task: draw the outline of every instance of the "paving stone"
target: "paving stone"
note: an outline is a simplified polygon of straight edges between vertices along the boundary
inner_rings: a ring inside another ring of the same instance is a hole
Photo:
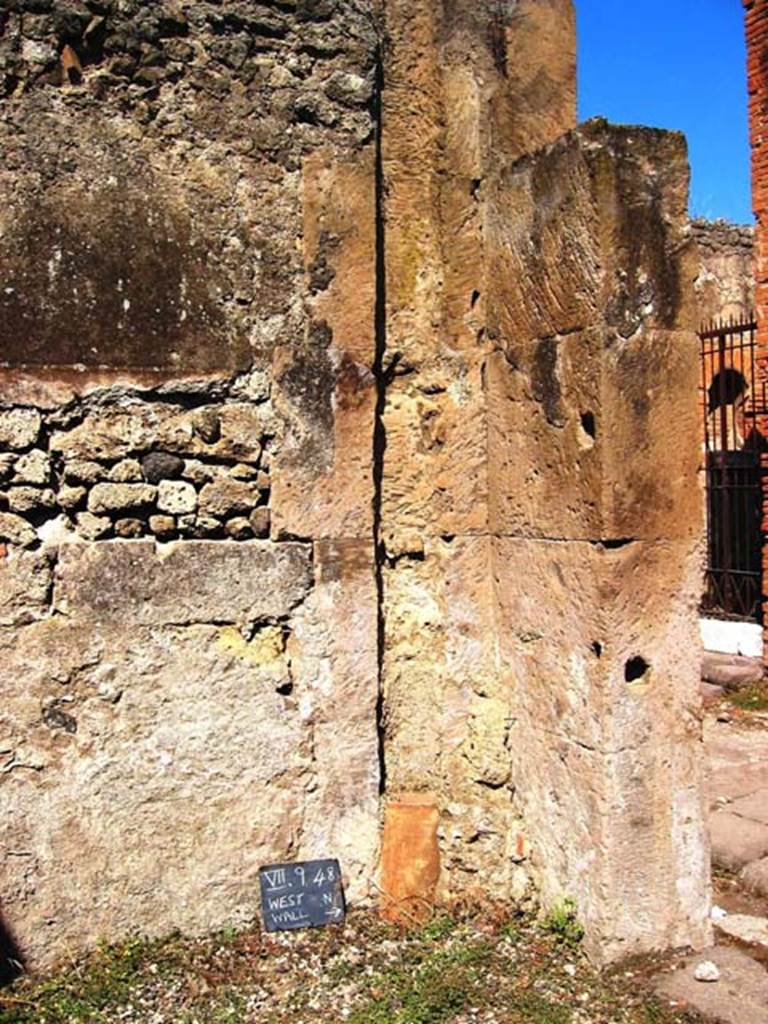
[[[710,831],[713,863],[719,867],[738,872],[749,863],[768,855],[768,826],[738,816],[727,810],[720,810],[710,816]]]
[[[692,1007],[707,1019],[726,1024],[765,1024],[768,1017],[768,974],[763,967],[745,953],[737,949],[724,946],[713,948],[687,958],[682,967],[671,973],[657,976],[654,983],[657,992],[666,1001],[673,1002],[679,1007]],[[695,979],[694,972],[703,959],[715,964],[721,976],[718,982],[702,982]]]
[[[744,886],[751,892],[760,896],[768,897],[768,856],[747,865],[740,874],[740,878]]]
[[[702,679],[706,682],[724,687],[725,689],[732,690],[758,682],[763,676],[763,664],[761,659],[756,659],[735,655],[727,655],[709,652],[705,652],[702,663]]]
[[[747,796],[742,797],[733,802],[729,807],[729,811],[742,817],[768,825],[768,787],[759,790]]]
[[[725,689],[721,686],[705,682],[700,683],[700,692],[705,705],[716,701],[723,697],[725,693]]]
[[[724,933],[735,939],[748,944],[761,946],[768,951],[768,919],[751,915],[739,914],[728,914],[717,923],[717,928]]]

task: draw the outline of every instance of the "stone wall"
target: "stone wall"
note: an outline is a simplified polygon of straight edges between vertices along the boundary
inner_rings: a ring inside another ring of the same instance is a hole
[[[706,939],[707,858],[702,829],[695,673],[673,653],[695,649],[700,504],[694,500],[696,338],[691,334],[694,268],[686,228],[686,155],[677,136],[595,124],[575,131],[575,23],[571,0],[275,0],[199,4],[16,0],[0,15],[3,80],[0,191],[0,571],[0,641],[5,669],[0,727],[0,917],[29,963],[44,963],[125,931],[206,930],[256,917],[258,865],[284,858],[339,856],[351,902],[382,898],[388,912],[454,897],[576,899],[596,959]],[[659,488],[659,464],[675,485]]]
[[[748,321],[754,313],[755,280],[754,275],[754,230],[751,226],[731,224],[725,221],[715,221],[693,220],[692,225],[693,235],[699,251],[700,271],[695,282],[698,318],[700,323],[724,318],[744,322]]]
[[[1,108],[0,231],[0,620],[3,702],[0,714],[0,916],[29,964],[42,963],[124,932],[197,931],[251,921],[257,912],[259,864],[288,857],[340,856],[351,900],[372,896],[377,854],[379,797],[377,608],[373,554],[371,461],[374,384],[375,202],[373,94],[378,37],[369,6],[312,0],[248,3],[35,2],[7,3],[0,15]]]
[[[500,662],[508,681],[512,722],[509,741],[516,804],[526,825],[539,884],[551,902],[576,892],[591,951],[607,960],[661,946],[700,945],[708,937],[708,846],[702,788],[698,642],[693,631],[701,591],[702,519],[697,438],[698,346],[692,285],[699,266],[687,223],[688,169],[685,142],[679,134],[593,122],[562,138],[546,150],[501,171],[489,200],[490,291],[487,328],[493,341],[487,364],[491,556]]]

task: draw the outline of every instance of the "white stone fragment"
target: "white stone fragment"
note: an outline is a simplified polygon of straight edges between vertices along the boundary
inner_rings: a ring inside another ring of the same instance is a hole
[[[719,981],[720,977],[720,972],[717,966],[711,961],[702,961],[695,967],[694,976],[697,981],[710,983]]]
[[[159,483],[158,490],[157,507],[162,512],[172,515],[180,515],[192,513],[197,509],[197,492],[191,483],[179,480],[163,480]]]

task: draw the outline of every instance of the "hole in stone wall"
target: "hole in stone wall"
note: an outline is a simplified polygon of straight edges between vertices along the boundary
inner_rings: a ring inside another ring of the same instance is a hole
[[[596,657],[599,658],[602,656],[602,644],[598,641],[592,641],[591,648]]]
[[[476,289],[472,292],[470,304],[471,308],[474,308],[478,301],[480,297],[480,292]]]
[[[276,692],[283,696],[290,696],[293,690],[293,684],[290,680],[281,684],[276,687]]]
[[[640,656],[634,656],[625,662],[625,681],[628,683],[636,682],[644,678],[650,670],[650,666],[646,660]]]
[[[590,411],[586,411],[581,414],[581,424],[582,428],[588,436],[594,440],[596,436],[596,425],[594,413]]]

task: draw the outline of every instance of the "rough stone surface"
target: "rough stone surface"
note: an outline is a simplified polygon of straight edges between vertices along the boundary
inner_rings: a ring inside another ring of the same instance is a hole
[[[729,810],[719,810],[710,815],[710,831],[713,863],[717,866],[735,872],[739,871],[751,862],[768,855],[768,826],[761,823],[737,815]]]
[[[183,481],[161,480],[158,487],[157,500],[157,507],[160,512],[175,515],[194,512],[197,506],[197,493],[191,484]]]
[[[88,510],[95,514],[115,512],[119,513],[136,509],[140,510],[154,504],[157,493],[156,488],[150,485],[137,483],[111,484],[104,483],[95,485],[90,492],[88,500]]]
[[[0,513],[0,539],[7,542],[25,547],[35,543],[37,539],[36,531],[21,517],[8,513]]]
[[[211,516],[224,517],[235,514],[249,512],[259,500],[259,493],[255,485],[244,481],[223,478],[203,486],[200,495],[200,508],[203,513]]]
[[[764,897],[768,897],[768,855],[747,865],[740,873],[740,878],[747,889],[757,895]]]
[[[729,914],[719,921],[717,926],[719,930],[734,939],[745,944],[761,947],[768,952],[768,919],[744,914]]]
[[[682,966],[671,973],[659,975],[656,981],[656,988],[660,996],[679,1007],[689,1007],[703,1015],[705,1019],[727,1024],[763,1024],[768,1004],[768,975],[763,966],[739,950],[724,946],[706,950],[706,957],[715,964],[721,976],[717,983],[703,984],[695,979],[695,967],[701,960],[701,955],[686,958]]]
[[[306,545],[254,542],[244,545],[219,545],[202,542],[175,543],[158,551],[152,541],[132,543],[86,546],[71,543],[61,548],[57,565],[54,604],[55,612],[71,615],[73,608],[98,618],[99,622],[132,621],[142,625],[182,624],[192,622],[245,622],[286,615],[305,597],[311,582],[311,552]]]
[[[17,459],[14,465],[14,482],[44,486],[49,482],[50,472],[50,463],[48,455],[39,449],[34,449]]]
[[[157,484],[166,479],[171,479],[182,475],[184,468],[184,460],[177,456],[169,453],[157,452],[151,452],[142,459],[141,466],[144,476],[149,483]]]
[[[38,410],[18,408],[7,410],[0,410],[0,447],[21,450],[31,447],[37,440],[40,432],[41,418]]]
[[[699,272],[694,284],[696,295],[699,318],[703,322],[721,318],[727,319],[732,317],[741,322],[748,320],[755,312],[754,229],[746,225],[736,225],[723,221],[693,220],[692,230],[699,254]]]
[[[702,679],[709,683],[720,686],[728,690],[734,690],[758,682],[763,678],[764,666],[761,659],[742,657],[735,655],[728,655],[711,652],[705,652],[702,662]]]
[[[404,829],[392,889],[413,869],[435,899],[492,892],[520,900],[538,885],[548,905],[574,895],[596,959],[706,940],[707,847],[702,825],[697,680],[678,652],[694,650],[700,525],[696,486],[695,338],[689,333],[696,268],[686,224],[686,157],[677,135],[575,123],[574,14],[571,0],[409,0],[185,5],[105,0],[98,43],[68,1],[65,37],[83,67],[78,82],[61,64],[62,20],[35,0],[20,0],[3,20],[0,54],[8,96],[0,118],[1,454],[12,458],[35,447],[50,454],[52,505],[32,503],[24,514],[44,553],[9,550],[0,564],[0,656],[11,678],[0,716],[8,762],[0,771],[1,847],[19,852],[0,871],[1,913],[33,964],[129,931],[203,930],[246,921],[255,913],[258,864],[293,857],[339,856],[350,900],[372,898],[378,884],[380,824],[407,793],[431,794],[427,838]],[[90,912],[71,914],[71,891]]]

